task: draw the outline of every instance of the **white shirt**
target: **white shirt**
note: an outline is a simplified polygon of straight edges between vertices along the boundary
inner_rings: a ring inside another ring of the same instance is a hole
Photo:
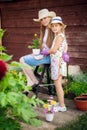
[[[42,42],[43,48],[44,49],[49,49],[49,48],[46,44],[47,39],[48,35],[48,29],[45,29],[45,33],[43,39],[43,44]]]

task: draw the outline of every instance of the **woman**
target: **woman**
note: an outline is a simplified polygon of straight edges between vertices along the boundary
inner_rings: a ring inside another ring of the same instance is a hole
[[[56,15],[56,13],[52,11],[50,11],[47,9],[41,9],[38,13],[38,19],[32,19],[36,22],[39,22],[40,24],[40,42],[41,50],[46,49],[48,49],[49,50],[51,46],[53,39],[53,34],[50,28],[49,27],[50,22],[53,16],[54,18]],[[44,64],[50,64],[50,57],[49,55],[45,56],[42,56],[44,57],[38,60],[36,60],[34,56],[32,55],[34,54],[29,54],[31,55],[27,55],[20,58],[20,63],[26,65],[25,69],[24,67],[23,70],[23,71],[26,77],[27,81],[27,86],[37,87],[36,86],[38,85],[38,81],[33,72],[32,68],[30,67],[35,66],[36,66]],[[50,34],[50,38],[49,36]]]

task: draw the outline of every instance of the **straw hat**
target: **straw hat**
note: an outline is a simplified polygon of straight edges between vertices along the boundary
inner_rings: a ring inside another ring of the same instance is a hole
[[[59,16],[55,16],[57,17],[53,17],[51,21],[51,25],[53,23],[58,23],[62,24],[63,28],[67,27],[66,26],[63,22],[61,17]]]
[[[38,22],[42,19],[46,17],[55,17],[56,15],[57,14],[53,11],[49,11],[48,9],[41,9],[38,13],[38,19],[32,19],[36,22]]]

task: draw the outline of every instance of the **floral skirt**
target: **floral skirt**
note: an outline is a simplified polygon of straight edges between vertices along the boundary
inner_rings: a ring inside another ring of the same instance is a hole
[[[59,57],[59,53],[57,53],[54,55],[55,54],[50,55],[51,59],[51,77],[53,80],[57,80],[59,76],[59,75],[66,76],[67,76],[67,66],[66,61],[65,63],[61,57],[61,54]]]

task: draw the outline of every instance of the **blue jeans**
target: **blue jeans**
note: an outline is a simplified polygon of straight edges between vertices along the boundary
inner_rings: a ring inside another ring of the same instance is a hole
[[[50,64],[51,63],[50,59],[50,55],[46,56],[45,55],[42,59],[38,60],[37,60],[30,54],[31,55],[27,55],[23,56],[24,62],[31,66],[38,66],[44,64]]]

